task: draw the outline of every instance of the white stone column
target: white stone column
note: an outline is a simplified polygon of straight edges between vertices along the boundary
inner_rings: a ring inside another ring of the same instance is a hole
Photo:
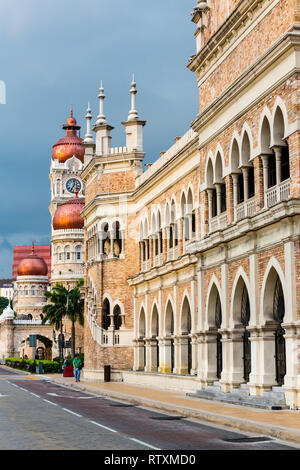
[[[295,262],[296,258],[295,253],[295,247],[294,242],[288,242],[284,244],[285,260],[285,283],[284,287],[285,309],[285,314],[282,326],[285,330],[286,362],[286,373],[284,383],[285,394],[287,402],[292,408],[296,408],[298,401],[300,407],[300,388],[297,389],[297,378],[300,374],[300,326],[297,317],[297,300],[296,269]]]
[[[161,356],[160,371],[160,372],[165,373],[171,373],[173,372],[171,366],[171,338],[164,338],[160,340],[161,347],[160,348],[162,352]]]
[[[243,336],[244,330],[241,325],[240,328],[236,327],[232,330],[222,332],[223,356],[223,363],[224,365],[222,373],[222,378],[220,382],[222,391],[226,392],[230,392],[241,384],[245,382],[243,377],[244,373],[243,366]]]
[[[218,217],[221,213],[221,183],[216,183],[215,185],[216,189],[217,199],[217,215]]]
[[[247,201],[249,198],[249,167],[246,166],[241,168],[242,170],[243,176],[244,194],[244,201]]]
[[[212,214],[213,202],[213,189],[207,189],[208,200],[208,204],[209,220],[213,219],[212,218]]]
[[[278,146],[274,146],[273,148],[275,153],[276,165],[276,184],[277,186],[281,183],[282,177],[281,163],[282,155],[282,147]]]
[[[177,346],[178,358],[178,364],[176,368],[175,366],[176,373],[182,375],[187,375],[189,374],[188,367],[188,339],[189,339],[187,335],[181,335],[181,336],[177,338],[177,343],[176,341]]]
[[[272,386],[276,386],[276,373],[275,350],[275,336],[274,334],[278,326],[277,322],[269,321],[264,327],[256,329],[256,334],[252,334],[252,328],[247,328],[251,333],[251,344],[252,358],[254,353],[258,353],[259,357],[257,365],[259,370],[254,370],[255,364],[252,363],[252,371],[250,375],[249,389],[251,395],[262,395],[264,390],[271,390]]]
[[[233,194],[234,212],[234,220],[236,220],[236,208],[238,204],[238,180],[239,176],[237,173],[233,173],[232,175],[233,185]]]
[[[261,156],[263,167],[263,175],[264,193],[264,205],[266,208],[267,204],[266,193],[268,189],[269,183],[269,176],[268,172],[269,164],[269,159],[270,155],[264,154],[261,155]]]

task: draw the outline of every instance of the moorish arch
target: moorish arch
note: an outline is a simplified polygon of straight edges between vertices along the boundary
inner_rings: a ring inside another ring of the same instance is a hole
[[[275,364],[270,363],[268,366],[268,372],[274,374],[274,381],[279,385],[283,385],[286,372],[286,347],[284,335],[285,331],[282,325],[284,321],[285,311],[284,278],[279,263],[275,263],[275,260],[271,260],[264,277],[262,296],[262,311],[265,324],[274,330],[274,353]]]
[[[191,337],[192,331],[192,319],[190,303],[188,297],[185,295],[182,305],[181,311],[180,324],[181,336],[183,341],[181,345],[181,370],[186,373],[190,374],[192,369],[192,341]]]
[[[172,373],[174,369],[175,363],[174,337],[174,311],[173,306],[170,299],[167,302],[165,313],[165,320],[164,324],[165,336],[166,363],[166,370]]]
[[[213,371],[217,379],[220,379],[223,368],[222,335],[219,330],[221,329],[223,312],[222,311],[221,290],[217,280],[214,275],[211,281],[210,286],[207,297],[207,306],[206,319],[208,324],[208,328],[213,338],[212,345],[212,350],[210,354],[208,354],[208,366],[211,371]]]
[[[145,341],[146,333],[146,318],[145,311],[144,307],[142,307],[139,315],[138,328],[138,336],[140,347],[142,348],[142,352],[143,352],[141,356],[140,367],[141,370],[144,370],[146,366],[146,345]]]
[[[159,345],[158,336],[159,338],[159,315],[157,305],[155,301],[152,310],[150,326],[150,332],[152,351],[153,351],[151,356],[152,370],[158,370],[160,362]]]
[[[251,352],[250,333],[247,328],[249,325],[251,313],[249,291],[249,283],[246,276],[243,271],[237,275],[232,292],[231,313],[231,318],[234,329],[238,332],[238,336],[236,339],[236,343],[240,343],[240,347],[236,344],[237,357],[234,358],[235,366],[238,370],[243,370],[243,379],[247,382],[249,381],[251,370]]]

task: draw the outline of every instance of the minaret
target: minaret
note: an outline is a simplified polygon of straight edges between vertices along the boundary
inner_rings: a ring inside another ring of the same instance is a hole
[[[99,98],[99,105],[100,109],[98,118],[94,127],[94,131],[96,132],[96,155],[110,154],[111,143],[111,139],[110,132],[115,128],[107,124],[106,118],[104,114],[104,100],[105,98],[103,84],[101,80],[98,98]]]
[[[85,145],[86,144],[94,143],[93,136],[91,132],[91,124],[92,116],[90,107],[90,103],[88,103],[88,107],[86,112],[87,130],[84,141]]]
[[[85,155],[84,160],[85,166],[89,163],[93,156],[95,149],[95,144],[91,130],[91,127],[92,115],[90,107],[90,103],[88,103],[88,107],[86,113],[86,122],[87,128],[85,138],[83,142],[83,146],[85,147]]]
[[[135,79],[133,75],[130,92],[131,96],[131,109],[130,109],[127,122],[121,123],[125,126],[126,132],[126,146],[129,151],[143,152],[143,128],[147,122],[139,119],[138,113],[136,109],[136,96],[137,92]]]

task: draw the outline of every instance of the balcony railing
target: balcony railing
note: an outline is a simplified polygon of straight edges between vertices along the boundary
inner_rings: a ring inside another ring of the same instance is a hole
[[[159,255],[154,256],[154,266],[157,267],[162,265],[163,263],[163,254],[159,254]]]
[[[224,229],[226,226],[227,221],[227,217],[226,212],[218,216],[214,217],[210,220],[210,232],[215,232],[215,231]]]
[[[29,320],[21,320],[15,319],[14,321],[13,319],[13,324],[18,325],[42,325],[42,320],[37,319]],[[43,325],[50,325],[49,321],[48,321]]]
[[[141,269],[142,271],[146,271],[150,270],[151,266],[151,264],[150,260],[146,260],[148,261],[143,261],[142,264]]]
[[[167,251],[167,261],[172,261],[178,258],[178,248],[177,246],[173,248],[172,248]]]
[[[255,199],[254,197],[240,204],[236,207],[236,220],[238,221],[242,219],[247,217],[251,217],[254,215],[255,207]]]
[[[271,207],[280,202],[288,200],[290,197],[290,180],[288,179],[278,185],[275,186],[271,188],[266,191],[266,196],[267,208]]]

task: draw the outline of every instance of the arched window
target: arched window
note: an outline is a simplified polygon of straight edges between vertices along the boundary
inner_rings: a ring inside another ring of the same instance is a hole
[[[102,322],[102,328],[107,331],[111,324],[110,309],[110,303],[108,299],[106,298],[103,303]]]
[[[120,309],[119,305],[116,305],[114,308],[113,314],[114,320],[114,328],[115,330],[119,330],[122,325],[121,309]]]
[[[71,260],[71,251],[70,246],[66,246],[64,251],[65,253],[65,261],[67,262]]]
[[[103,229],[102,240],[102,248],[103,254],[107,256],[110,254],[111,250],[111,243],[110,239],[109,228],[108,224],[105,224]]]
[[[82,258],[81,247],[82,246],[78,245],[75,250],[76,261],[81,261]]]
[[[120,224],[117,220],[113,225],[114,241],[114,256],[119,257],[123,250],[121,233],[120,230]]]

